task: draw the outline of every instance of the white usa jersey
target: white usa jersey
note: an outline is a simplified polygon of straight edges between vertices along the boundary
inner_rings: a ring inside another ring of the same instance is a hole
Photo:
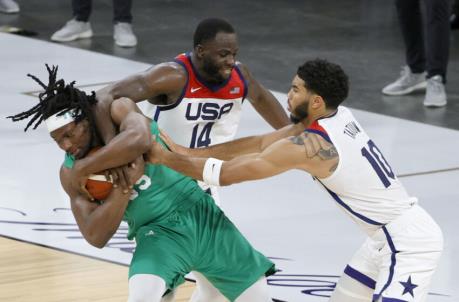
[[[232,140],[235,136],[240,119],[242,110],[242,105],[247,93],[247,84],[237,65],[232,71],[231,75],[225,82],[218,86],[211,86],[201,79],[195,69],[191,61],[190,54],[182,54],[176,57],[175,61],[184,67],[187,73],[188,78],[180,99],[171,105],[149,107],[145,112],[148,116],[157,121],[160,128],[165,130],[170,137],[178,144],[191,148],[207,147],[207,146],[225,142]]]
[[[339,162],[337,168],[331,176],[321,179],[316,179],[342,208],[370,235],[382,226],[392,221],[417,202],[416,198],[410,197],[376,144],[370,139],[361,126],[356,120],[349,109],[339,106],[337,111],[334,115],[317,120],[305,131],[319,134],[334,145],[339,155]]]

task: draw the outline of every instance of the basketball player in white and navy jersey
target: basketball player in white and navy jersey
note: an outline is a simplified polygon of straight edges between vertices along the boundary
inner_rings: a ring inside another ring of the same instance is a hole
[[[248,100],[255,109],[273,128],[278,129],[290,123],[287,114],[274,96],[254,78],[246,66],[235,60],[239,46],[234,28],[225,20],[212,18],[201,21],[195,31],[193,39],[193,51],[176,57],[174,61],[157,64],[144,72],[138,73],[116,82],[96,92],[98,103],[95,111],[97,126],[106,144],[115,136],[116,131],[109,117],[109,108],[114,99],[126,96],[136,102],[147,100],[153,106],[146,109],[146,115],[158,122],[160,128],[166,130],[178,142],[187,147],[198,148],[233,140],[239,122],[243,104]],[[192,302],[209,301],[216,302],[225,300],[205,279],[201,281],[197,273],[197,290],[193,296]],[[113,178],[123,187],[133,186],[124,178],[126,167],[111,170]],[[213,197],[217,199],[216,192],[212,189]],[[203,188],[210,191],[208,186],[204,184]],[[80,166],[82,171],[88,168]]]
[[[154,143],[150,153],[150,161],[164,164],[178,171],[213,185],[227,185],[244,181],[266,178],[293,169],[299,169],[310,173],[316,181],[332,198],[336,203],[367,235],[367,239],[346,267],[330,299],[333,302],[354,302],[375,301],[382,302],[425,301],[432,276],[436,268],[443,246],[443,239],[441,230],[428,213],[419,206],[416,198],[409,195],[379,148],[346,107],[340,105],[348,95],[348,78],[339,66],[317,58],[300,66],[288,94],[288,107],[295,124],[266,135],[245,138],[203,149],[186,149],[174,144],[169,138],[168,143],[174,154]]]
[[[223,82],[218,84],[208,83],[200,76],[193,64],[191,52],[176,57],[175,61],[183,67],[187,74],[187,82],[182,94],[173,104],[162,106],[152,106],[155,112],[150,114],[157,122],[161,129],[167,129],[168,134],[179,144],[191,148],[198,148],[229,141],[233,139],[236,133],[242,112],[242,106],[248,91],[247,82],[236,62],[229,75]]]
[[[172,105],[164,105],[148,106],[144,113],[148,116],[152,116],[154,120],[158,122],[159,127],[166,130],[176,143],[191,148],[199,148],[229,141],[233,139],[236,133],[242,113],[242,106],[248,91],[247,82],[236,62],[228,77],[222,83],[209,83],[200,76],[193,62],[191,52],[176,57],[175,62],[181,65],[187,74],[187,82],[180,97]],[[218,193],[215,187],[210,187],[204,183],[200,182],[202,189],[210,191],[216,203],[220,205]]]

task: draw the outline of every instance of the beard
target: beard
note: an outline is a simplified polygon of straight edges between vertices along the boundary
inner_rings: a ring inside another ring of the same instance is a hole
[[[219,67],[212,62],[209,58],[204,57],[203,59],[203,63],[202,68],[203,70],[210,78],[209,82],[219,84],[223,82],[225,80],[219,72]]]
[[[301,122],[303,120],[308,117],[308,106],[309,102],[306,102],[298,106],[294,109],[290,115],[290,120],[293,122],[291,123],[297,124]]]

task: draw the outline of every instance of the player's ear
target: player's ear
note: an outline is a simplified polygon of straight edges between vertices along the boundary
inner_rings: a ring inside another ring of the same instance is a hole
[[[324,99],[319,95],[315,94],[312,99],[311,101],[312,103],[312,108],[317,109],[321,107],[326,105]]]
[[[204,51],[204,47],[200,44],[199,44],[197,45],[196,45],[194,49],[197,57],[200,59],[202,59]]]

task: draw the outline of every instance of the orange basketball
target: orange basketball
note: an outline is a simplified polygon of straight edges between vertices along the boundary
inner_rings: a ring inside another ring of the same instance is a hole
[[[97,200],[105,200],[111,192],[113,185],[112,181],[106,179],[105,175],[99,174],[91,174],[88,179],[86,183],[86,188],[91,195],[91,196]]]
[[[93,198],[97,200],[105,200],[111,192],[113,185],[112,179],[107,179],[103,173],[98,173],[96,174],[91,174],[88,179],[86,183],[86,188]],[[87,154],[89,155],[97,151],[100,147],[97,147],[93,149]]]

